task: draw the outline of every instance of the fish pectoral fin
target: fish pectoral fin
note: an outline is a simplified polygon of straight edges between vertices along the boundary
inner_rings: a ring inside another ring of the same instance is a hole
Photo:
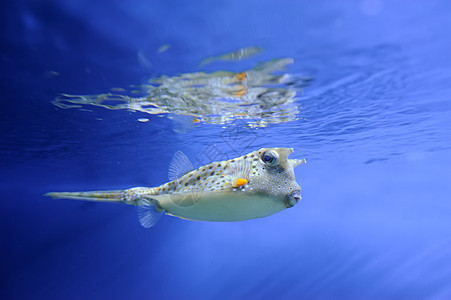
[[[231,183],[233,188],[237,188],[245,185],[248,181],[250,175],[251,169],[251,164],[242,159],[237,161],[230,168],[231,177],[232,179],[232,183]]]
[[[247,179],[243,178],[239,178],[235,180],[234,181],[232,186],[235,188],[245,185],[248,182]]]
[[[137,208],[138,218],[141,225],[145,228],[150,228],[154,226],[158,221],[163,214],[164,214],[165,210],[159,206],[157,201],[153,199],[139,199],[137,202]]]

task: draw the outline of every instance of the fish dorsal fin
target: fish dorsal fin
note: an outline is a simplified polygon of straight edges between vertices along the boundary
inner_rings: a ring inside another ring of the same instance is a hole
[[[168,177],[171,181],[178,178],[191,171],[194,169],[192,163],[184,153],[180,151],[177,151],[174,155],[169,167]]]
[[[143,199],[139,199],[137,205],[138,203],[137,211],[140,224],[145,228],[150,228],[154,226],[163,214],[164,212],[165,211],[158,206],[158,208],[152,201],[152,200]]]

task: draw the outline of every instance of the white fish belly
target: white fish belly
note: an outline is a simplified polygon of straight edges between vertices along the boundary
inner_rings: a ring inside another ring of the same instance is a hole
[[[247,220],[264,217],[278,212],[284,209],[283,199],[276,197],[272,197],[253,194],[223,193],[216,193],[204,193],[201,195],[186,194],[178,195],[170,195],[158,196],[157,199],[161,207],[165,209],[168,214],[182,218],[191,220],[224,222],[239,221]]]

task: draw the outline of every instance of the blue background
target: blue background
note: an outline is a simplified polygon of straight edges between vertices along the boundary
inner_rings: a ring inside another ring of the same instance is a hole
[[[451,5],[446,1],[195,1],[2,1],[0,9],[1,46],[0,175],[1,202],[0,293],[1,299],[182,299],[263,299],[380,298],[397,299],[451,299],[451,58]],[[156,186],[167,181],[167,169],[174,151],[181,150],[194,159],[212,145],[236,157],[223,135],[225,130],[219,125],[204,124],[185,134],[175,134],[171,120],[136,112],[107,110],[93,107],[91,112],[58,109],[50,102],[60,93],[84,94],[103,93],[111,88],[143,83],[152,77],[196,72],[202,59],[252,45],[264,47],[265,52],[246,61],[209,64],[204,71],[249,69],[260,61],[282,57],[295,58],[289,73],[310,76],[313,81],[295,98],[301,109],[299,120],[257,130],[239,129],[234,146],[249,143],[249,152],[260,147],[282,146],[295,148],[293,157],[306,158],[309,163],[296,168],[297,181],[303,188],[303,200],[295,207],[266,218],[234,223],[191,222],[165,216],[151,231],[139,226],[134,207],[51,199],[41,196],[44,192],[126,188],[134,186]],[[171,46],[165,53],[156,51],[163,43]],[[137,118],[150,118],[148,123],[137,122]]]

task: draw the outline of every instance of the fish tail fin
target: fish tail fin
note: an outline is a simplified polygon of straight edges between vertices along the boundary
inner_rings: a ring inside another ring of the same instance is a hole
[[[154,197],[159,194],[159,188],[136,187],[131,189],[121,190],[89,191],[85,192],[50,192],[43,195],[56,199],[70,199],[103,202],[118,203],[122,203],[134,205],[138,207],[138,216],[140,224],[144,227],[147,228],[153,227],[165,211]]]
[[[70,199],[91,201],[102,202],[123,203],[135,205],[139,205],[138,201],[141,199],[146,199],[155,195],[158,195],[159,188],[136,187],[124,190],[109,190],[97,191],[75,192],[50,192],[43,195],[56,199]]]
[[[124,202],[124,194],[125,190],[107,190],[103,191],[97,191],[75,192],[50,192],[43,195],[56,199],[65,199],[84,200],[88,201],[109,202],[117,203]]]

